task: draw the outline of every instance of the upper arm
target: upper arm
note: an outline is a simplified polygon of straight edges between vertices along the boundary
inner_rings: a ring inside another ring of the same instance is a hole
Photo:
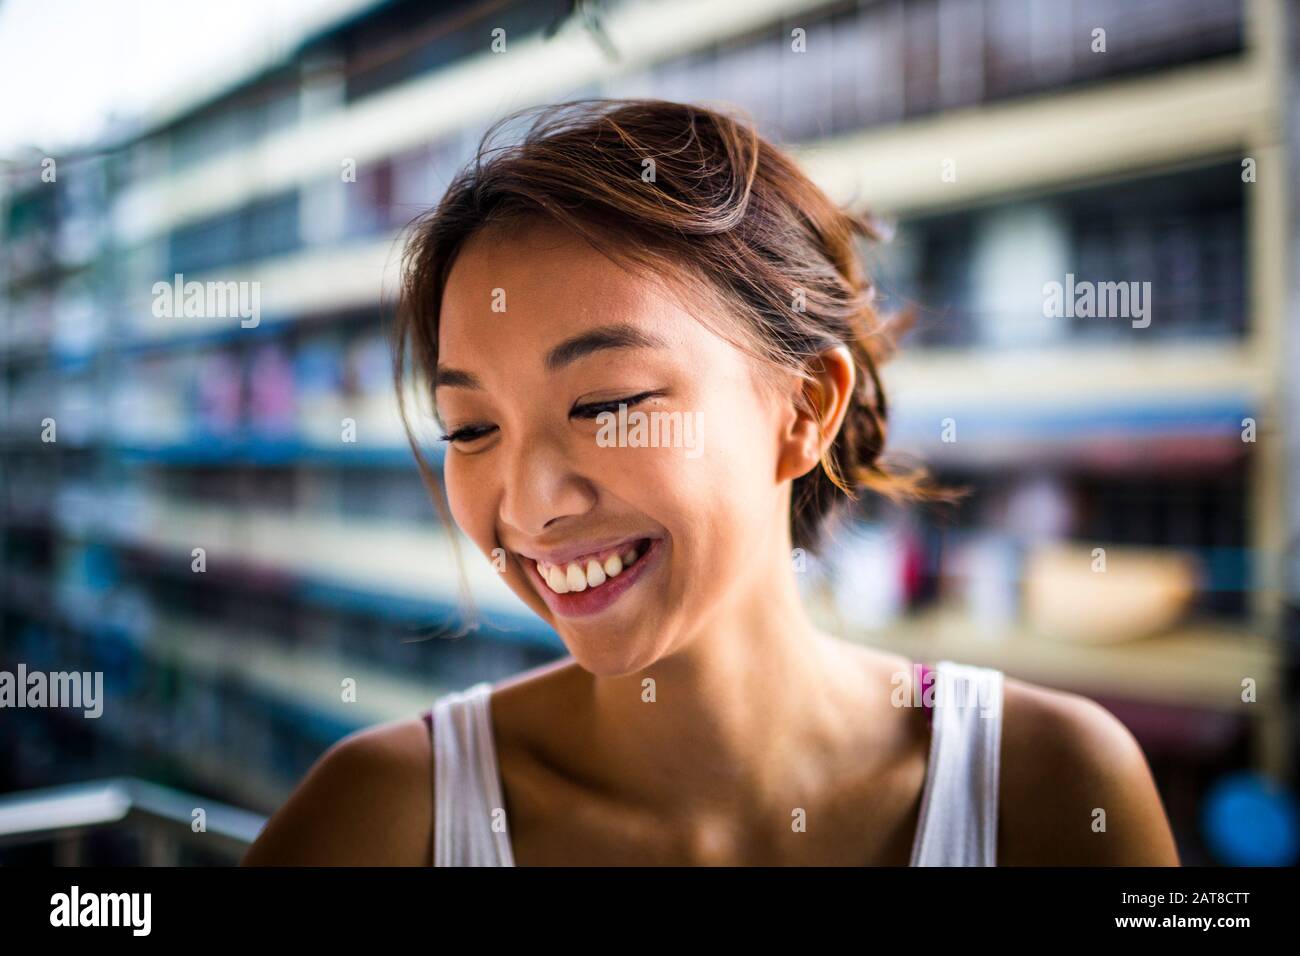
[[[428,865],[431,861],[433,766],[431,748],[425,723],[416,717],[360,730],[335,743],[318,759],[287,800],[271,818],[244,857],[241,865]]]
[[[1180,864],[1166,813],[1141,747],[1126,726],[1102,706],[1080,695],[1051,691],[1008,678],[1004,697],[999,854],[999,861],[1011,865],[1159,866]]]

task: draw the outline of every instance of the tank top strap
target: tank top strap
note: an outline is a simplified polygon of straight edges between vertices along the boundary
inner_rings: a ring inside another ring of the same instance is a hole
[[[514,866],[505,813],[505,808],[489,708],[492,685],[483,681],[462,691],[452,692],[438,699],[428,713],[434,761],[434,803],[433,866]]]
[[[932,669],[922,668],[922,684],[934,704],[930,710],[931,738],[927,769],[911,862],[913,866],[996,866],[996,855],[1003,679],[1001,671],[943,660]]]

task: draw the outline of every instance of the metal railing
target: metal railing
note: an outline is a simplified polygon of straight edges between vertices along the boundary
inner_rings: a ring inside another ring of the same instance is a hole
[[[55,865],[76,866],[85,864],[86,839],[96,832],[112,828],[136,834],[141,838],[141,863],[151,866],[178,865],[183,848],[195,848],[213,857],[236,864],[265,824],[265,818],[252,812],[139,779],[122,777],[0,795],[0,849],[26,844],[53,844]]]

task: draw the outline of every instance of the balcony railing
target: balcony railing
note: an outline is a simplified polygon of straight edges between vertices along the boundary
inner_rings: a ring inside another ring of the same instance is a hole
[[[265,817],[196,795],[133,778],[116,778],[0,795],[0,861],[14,848],[27,848],[42,844],[52,847],[55,865],[76,866],[98,863],[170,866],[182,863],[185,850],[195,850],[208,859],[235,865],[263,827]],[[96,834],[111,830],[138,838],[139,860],[88,858],[87,844]]]

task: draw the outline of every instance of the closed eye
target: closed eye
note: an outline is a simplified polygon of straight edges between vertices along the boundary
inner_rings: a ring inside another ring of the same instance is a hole
[[[624,398],[610,400],[605,402],[576,405],[571,411],[571,416],[587,419],[593,419],[605,412],[617,413],[620,405],[634,407],[649,398],[663,393],[656,391],[649,391]]]
[[[620,405],[633,407],[652,397],[663,394],[659,391],[649,391],[630,396],[598,403],[590,403],[573,406],[569,416],[584,419],[594,419],[604,412],[617,413]],[[441,436],[439,440],[451,444],[472,442],[491,433],[497,426],[489,425],[467,425]]]
[[[439,437],[439,441],[446,442],[450,444],[473,441],[489,433],[494,426],[466,426]]]

